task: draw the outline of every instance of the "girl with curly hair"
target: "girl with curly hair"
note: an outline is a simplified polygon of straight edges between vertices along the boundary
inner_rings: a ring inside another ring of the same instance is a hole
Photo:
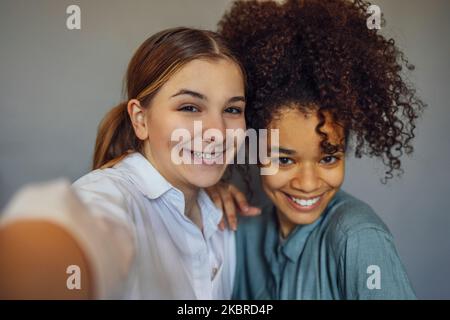
[[[258,217],[242,217],[237,234],[237,264],[234,292],[235,299],[415,299],[415,294],[396,250],[390,231],[369,205],[340,189],[344,180],[345,156],[351,144],[357,157],[364,155],[380,158],[387,167],[384,181],[402,172],[400,157],[412,152],[411,141],[414,137],[415,122],[425,105],[401,74],[405,67],[412,68],[392,39],[386,39],[376,30],[369,30],[366,23],[368,3],[362,1],[332,0],[292,0],[282,3],[270,1],[236,1],[220,22],[219,33],[233,45],[248,73],[248,87],[246,117],[248,128],[279,129],[279,144],[268,146],[270,163],[266,166],[278,166],[278,172],[261,178],[263,189],[274,204],[264,208]],[[221,186],[208,190],[216,203],[222,202],[229,207],[231,199],[246,206],[243,196],[233,185]]]

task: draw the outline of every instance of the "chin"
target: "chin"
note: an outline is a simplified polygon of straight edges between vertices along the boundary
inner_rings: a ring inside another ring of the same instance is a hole
[[[220,166],[216,166],[216,168],[203,168],[187,169],[190,171],[185,174],[186,180],[191,184],[200,188],[207,188],[213,186],[219,182],[223,175],[226,167]]]
[[[326,208],[331,199],[330,194],[326,195],[316,203],[316,206],[312,205],[311,208],[306,207],[302,207],[291,201],[289,199],[284,193],[279,193],[280,197],[277,197],[275,204],[279,210],[280,214],[284,215],[285,219],[289,220],[292,224],[305,225],[311,224],[318,220]]]
[[[322,212],[322,211],[317,212],[303,213],[299,214],[298,212],[292,212],[292,210],[287,209],[289,210],[284,211],[284,214],[286,218],[290,221],[295,224],[302,225],[306,225],[314,223],[321,216]]]

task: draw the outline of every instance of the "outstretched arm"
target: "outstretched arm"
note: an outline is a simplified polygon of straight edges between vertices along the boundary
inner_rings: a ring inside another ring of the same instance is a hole
[[[134,234],[130,225],[117,217],[127,215],[115,202],[119,196],[112,198],[95,191],[89,185],[76,193],[67,180],[61,180],[26,186],[17,192],[0,217],[0,299],[60,299],[113,298],[120,294],[121,286],[127,277],[134,254]],[[79,196],[83,196],[83,203]]]
[[[90,266],[85,254],[73,237],[61,227],[46,221],[34,220],[36,221],[25,221],[13,223],[0,229],[0,299],[89,299],[94,297],[93,282],[91,281]],[[68,267],[73,265],[79,267],[79,283],[71,283],[71,273],[67,273]]]

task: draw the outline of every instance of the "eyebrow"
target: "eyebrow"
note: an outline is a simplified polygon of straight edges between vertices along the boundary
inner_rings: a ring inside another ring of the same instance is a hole
[[[171,96],[171,98],[182,95],[189,95],[193,97],[201,100],[208,101],[207,97],[204,95],[198,92],[192,90],[186,89],[182,89],[175,94]],[[246,100],[244,96],[237,96],[230,98],[227,103],[240,102],[238,101],[246,102]]]
[[[208,99],[203,94],[190,90],[186,89],[182,89],[175,94],[171,96],[171,98],[182,95],[189,95],[196,98],[207,101]]]
[[[233,97],[228,100],[228,103],[239,102],[244,102],[245,104],[246,100],[244,96],[235,96],[237,97]]]
[[[281,147],[273,147],[272,150],[272,152],[278,153],[289,154],[287,155],[292,155],[296,154],[296,151],[294,150]]]

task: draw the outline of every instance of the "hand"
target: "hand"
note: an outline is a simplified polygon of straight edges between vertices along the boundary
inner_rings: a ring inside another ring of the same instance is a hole
[[[71,234],[56,224],[43,220],[24,220],[0,227],[0,300],[21,300],[36,299],[40,300],[69,299],[94,299],[94,281],[92,277],[90,261]],[[79,269],[80,289],[73,290],[68,287],[70,273],[65,272],[70,265],[76,265]]]
[[[221,209],[224,214],[223,218],[219,224],[219,228],[223,231],[225,228],[225,220],[225,216],[229,226],[233,231],[237,230],[237,222],[236,211],[239,210],[241,215],[246,216],[255,216],[260,214],[261,210],[257,207],[249,206],[246,196],[232,184],[220,182],[216,185],[206,189],[206,191],[217,207]]]

